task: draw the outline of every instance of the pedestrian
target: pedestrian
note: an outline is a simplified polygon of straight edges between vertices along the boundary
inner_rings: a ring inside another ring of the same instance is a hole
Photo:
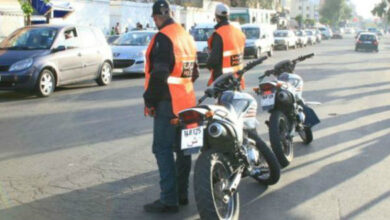
[[[235,74],[239,71],[243,69],[243,59],[245,44],[246,39],[244,33],[239,29],[229,23],[229,9],[227,5],[221,3],[216,6],[215,13],[215,18],[217,22],[214,32],[208,41],[208,45],[210,53],[206,66],[211,70],[211,75],[207,85],[210,85],[217,78],[221,75],[227,73],[233,73]],[[244,78],[242,78],[241,87],[244,88],[245,86]]]
[[[128,33],[129,29],[127,26],[125,29],[125,33]]]
[[[111,35],[115,35],[115,27],[112,27],[110,34]]]
[[[120,35],[121,33],[120,27],[120,23],[118,21],[115,27],[115,33],[116,35]]]
[[[148,212],[161,213],[166,212],[170,213],[178,211],[178,205],[188,205],[188,196],[189,176],[191,168],[191,155],[184,155],[180,149],[179,138],[178,134],[179,130],[176,126],[172,125],[171,120],[177,117],[178,112],[196,105],[196,99],[193,87],[193,83],[199,75],[198,67],[196,61],[196,48],[195,43],[190,35],[181,26],[173,20],[169,3],[164,0],[159,0],[153,4],[153,11],[152,16],[156,26],[160,30],[153,38],[149,44],[146,54],[145,75],[145,89],[144,96],[145,108],[144,115],[153,117],[154,122],[152,150],[156,158],[160,177],[160,197],[157,201],[144,205],[144,210]],[[176,152],[176,161],[174,158],[174,152]]]

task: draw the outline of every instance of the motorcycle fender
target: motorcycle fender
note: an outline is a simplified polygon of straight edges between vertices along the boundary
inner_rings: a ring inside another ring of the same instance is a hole
[[[306,105],[303,105],[303,111],[305,115],[305,120],[304,125],[310,127],[312,127],[320,123],[320,120],[317,115],[313,109]]]

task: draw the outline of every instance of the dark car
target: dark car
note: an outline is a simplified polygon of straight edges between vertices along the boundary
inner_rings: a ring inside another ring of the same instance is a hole
[[[104,36],[100,30],[90,27],[84,27],[44,25],[31,26],[18,29],[0,43],[0,90],[23,90],[34,91],[37,95],[42,97],[51,95],[57,86],[59,86],[92,79],[96,80],[99,85],[106,85],[111,82],[112,72],[112,52],[106,41]]]
[[[368,51],[372,51],[379,52],[379,43],[378,39],[376,35],[372,33],[361,33],[358,38],[356,42],[355,49],[355,51],[364,50]]]

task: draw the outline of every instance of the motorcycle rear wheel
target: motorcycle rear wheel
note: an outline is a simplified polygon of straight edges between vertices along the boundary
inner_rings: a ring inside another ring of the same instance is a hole
[[[293,141],[291,137],[288,137],[290,131],[289,127],[290,127],[288,118],[285,115],[285,114],[278,110],[276,110],[271,113],[269,127],[269,131],[271,146],[281,166],[284,167],[288,166],[293,159],[294,155],[293,146]]]
[[[217,219],[238,220],[239,216],[239,196],[238,192],[233,194],[226,203],[222,200],[224,195],[223,190],[228,185],[228,179],[232,174],[232,170],[223,154],[217,152],[209,149],[208,151],[202,152],[196,163],[194,171],[194,189],[197,208],[201,219],[212,220]]]
[[[266,185],[272,185],[278,182],[280,178],[280,166],[277,159],[271,150],[266,144],[258,135],[256,132],[249,132],[248,134],[249,138],[253,139],[256,143],[256,147],[259,151],[261,160],[260,169],[265,169],[268,171],[268,175],[265,175],[251,176],[260,183]]]
[[[304,144],[307,145],[311,143],[313,139],[313,135],[312,131],[310,127],[304,127],[304,130],[302,130],[298,132]]]

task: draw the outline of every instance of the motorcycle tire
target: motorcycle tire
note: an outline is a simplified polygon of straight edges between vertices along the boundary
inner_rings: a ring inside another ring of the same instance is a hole
[[[280,166],[277,159],[271,150],[266,144],[258,135],[256,132],[249,132],[248,134],[249,138],[250,138],[256,142],[256,147],[260,153],[262,158],[264,158],[266,164],[267,164],[269,171],[269,176],[265,178],[260,176],[251,176],[260,183],[266,185],[272,185],[278,182],[280,178]]]
[[[201,219],[209,220],[222,219],[227,219],[238,220],[239,216],[239,194],[237,191],[232,195],[227,203],[223,203],[223,195],[222,191],[223,187],[227,185],[228,178],[232,175],[233,171],[231,167],[228,164],[227,160],[223,154],[212,150],[208,150],[201,153],[201,154],[197,160],[194,170],[194,192],[197,209]],[[225,173],[216,175],[216,171],[224,171]],[[225,181],[221,181],[221,179],[226,179]]]
[[[282,168],[288,166],[292,160],[294,156],[293,146],[293,142],[292,138],[288,139],[287,136],[290,131],[288,118],[285,115],[285,114],[278,110],[276,110],[271,113],[269,125],[269,133],[271,145],[272,149],[276,156]]]
[[[313,139],[313,135],[312,131],[310,127],[304,127],[304,130],[302,130],[298,132],[304,144],[307,145],[311,143]]]

